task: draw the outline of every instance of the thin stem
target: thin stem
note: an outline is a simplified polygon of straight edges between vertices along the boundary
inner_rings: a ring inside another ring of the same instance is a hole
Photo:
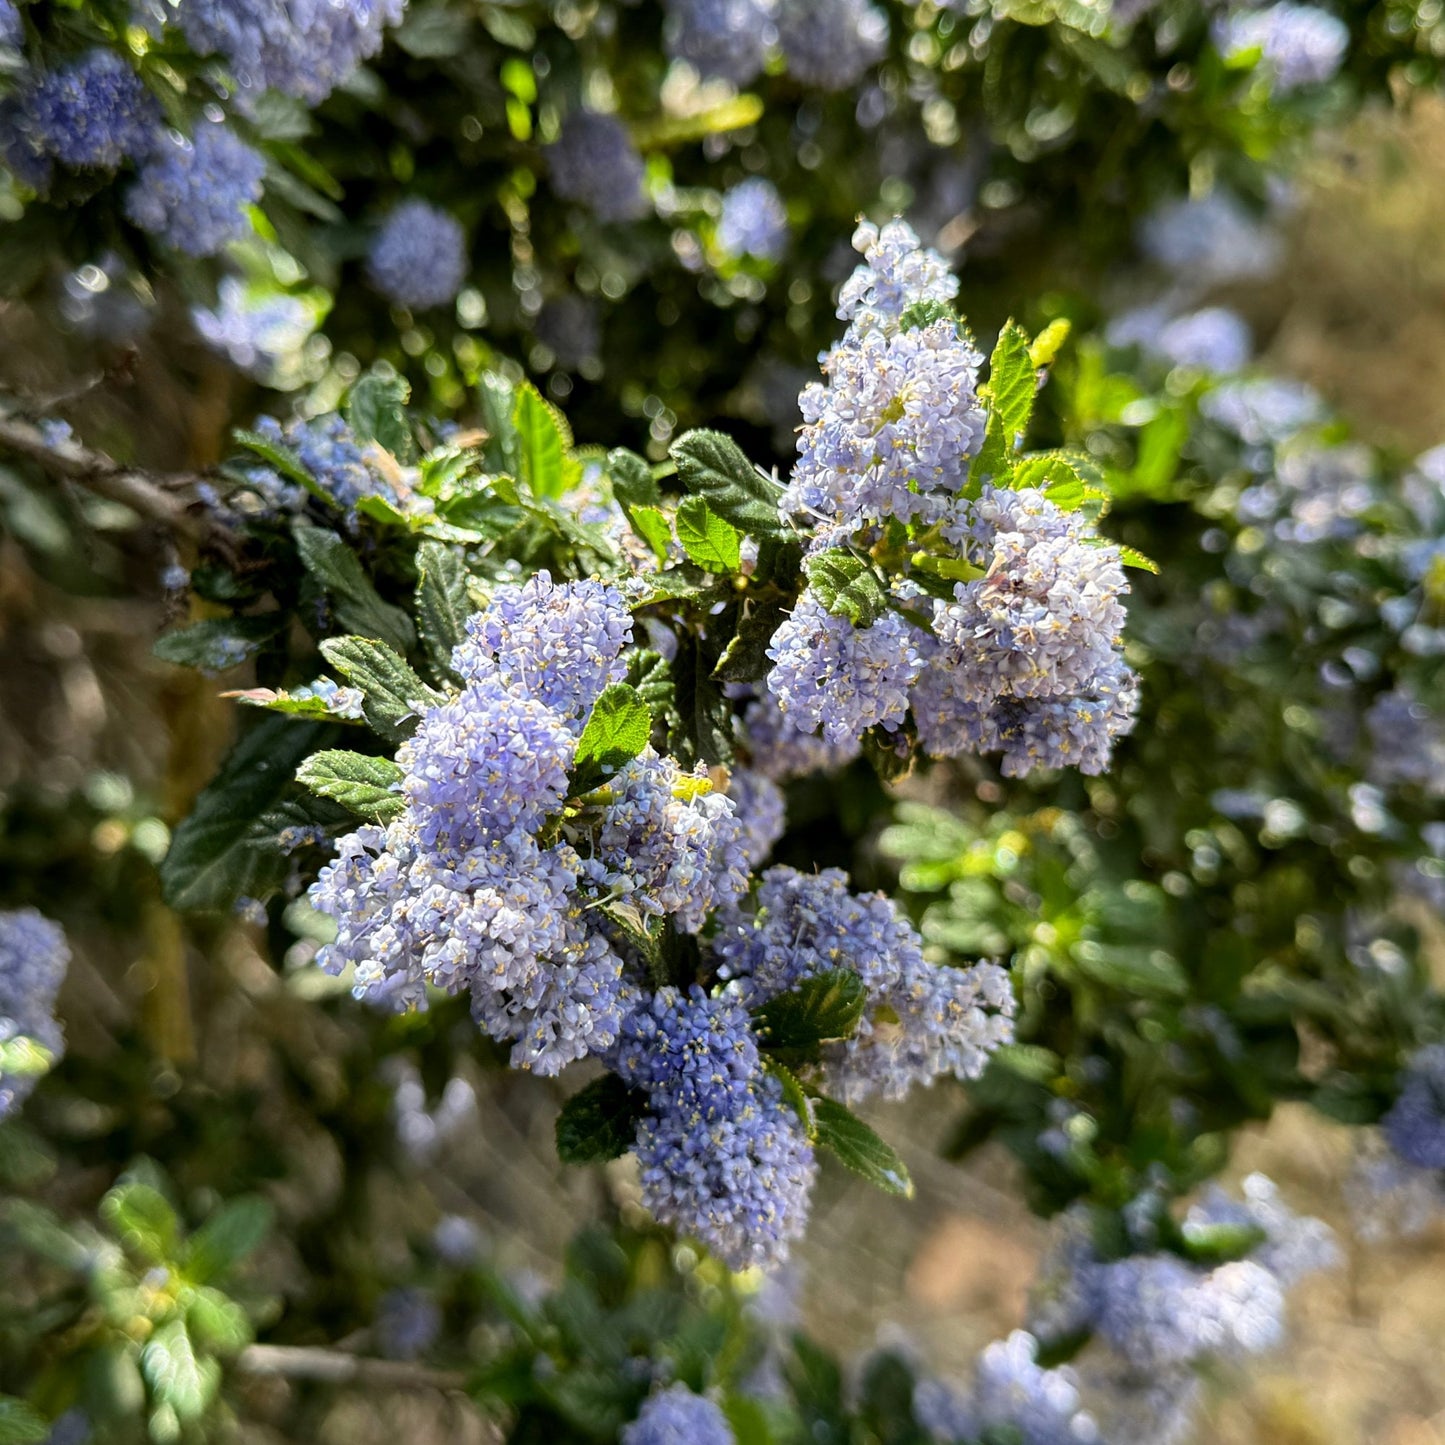
[[[53,478],[79,485],[107,499],[125,505],[143,517],[199,544],[229,550],[229,533],[215,521],[190,509],[197,489],[207,480],[202,473],[178,473],[158,474],[127,466],[72,439],[49,445],[38,426],[13,414],[0,416],[0,451],[27,458]]]
[[[359,1356],[328,1347],[292,1346],[253,1344],[241,1352],[233,1365],[240,1373],[340,1385],[355,1384],[397,1389],[427,1389],[453,1392],[465,1389],[466,1375],[459,1371],[439,1370],[410,1362]]]

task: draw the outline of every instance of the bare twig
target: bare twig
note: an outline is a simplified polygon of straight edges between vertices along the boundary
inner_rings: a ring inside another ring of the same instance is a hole
[[[234,1366],[241,1373],[340,1385],[355,1384],[397,1389],[428,1389],[453,1392],[464,1389],[466,1378],[462,1372],[439,1370],[414,1363],[360,1356],[327,1347],[288,1346],[256,1344],[248,1347],[238,1356]]]
[[[72,439],[50,445],[38,425],[13,415],[0,415],[0,450],[29,459],[52,477],[74,483],[112,501],[123,504],[145,518],[201,545],[226,548],[230,536],[225,529],[212,519],[191,510],[191,498],[207,478],[201,473],[154,473],[126,466]]]

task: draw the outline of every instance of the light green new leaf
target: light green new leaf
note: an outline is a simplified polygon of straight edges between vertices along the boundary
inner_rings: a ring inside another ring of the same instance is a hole
[[[556,500],[574,485],[580,476],[580,467],[570,456],[572,438],[566,422],[558,411],[547,402],[530,382],[523,382],[516,390],[512,421],[517,439],[520,475],[535,497]]]
[[[740,565],[740,533],[712,509],[703,497],[691,496],[683,501],[677,510],[676,525],[678,540],[689,558],[707,571],[716,574],[736,573]]]

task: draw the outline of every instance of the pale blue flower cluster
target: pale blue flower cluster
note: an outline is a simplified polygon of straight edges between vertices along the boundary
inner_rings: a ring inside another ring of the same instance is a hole
[[[777,782],[756,769],[739,766],[732,770],[727,790],[742,828],[741,845],[749,867],[755,869],[761,867],[784,832],[786,820],[786,806],[783,792]]]
[[[190,315],[201,339],[244,371],[264,381],[272,369],[300,350],[314,328],[314,315],[302,300],[282,293],[255,297],[242,279],[231,275],[220,280],[216,308],[194,307]]]
[[[598,358],[602,343],[602,327],[597,304],[581,295],[567,294],[547,302],[538,315],[533,327],[537,340],[551,351],[560,366],[573,370],[585,367]],[[623,517],[624,529],[629,530]]]
[[[18,47],[23,41],[23,22],[13,0],[0,0],[0,45]]]
[[[457,696],[431,707],[418,700],[419,727],[398,753],[407,808],[388,828],[365,827],[344,838],[312,891],[313,905],[337,919],[338,936],[319,958],[333,972],[351,965],[358,994],[391,1007],[423,1007],[428,987],[471,994],[474,1017],[493,1038],[513,1041],[512,1064],[547,1074],[611,1046],[636,985],[626,976],[625,944],[617,941],[599,904],[622,901],[645,916],[667,915],[681,930],[699,929],[711,909],[740,897],[748,882],[741,827],[727,798],[713,793],[705,776],[688,776],[649,749],[563,818],[578,737],[598,696],[620,674],[619,654],[631,639],[631,620],[621,594],[594,582],[555,584],[541,571],[525,584],[500,587],[487,611],[473,618],[452,662],[465,685]]]
[[[290,450],[305,470],[340,510],[353,515],[358,502],[369,496],[392,497],[392,489],[375,466],[369,462],[352,429],[340,413],[328,413],[313,420],[293,419],[283,424],[269,414],[256,419],[255,432],[269,442]],[[255,468],[250,473],[254,485],[279,508],[293,510],[302,506],[306,499],[305,489],[268,468]]]
[[[777,189],[766,179],[754,177],[740,183],[724,194],[721,214],[716,233],[719,246],[728,254],[735,257],[750,256],[765,260],[779,260],[786,248],[789,234],[787,213]]]
[[[1139,242],[1146,256],[1190,286],[1203,288],[1265,277],[1275,272],[1283,257],[1283,244],[1277,233],[1252,213],[1231,192],[1217,188],[1200,197],[1174,200],[1161,205],[1141,224]]]
[[[21,97],[15,144],[26,147],[41,168],[51,159],[73,168],[113,170],[127,160],[143,157],[154,144],[161,121],[161,110],[141,79],[123,57],[108,49],[96,48],[35,79]]]
[[[965,1392],[935,1379],[921,1380],[915,1388],[913,1407],[917,1422],[943,1445],[994,1438],[993,1432],[1024,1445],[1092,1445],[1102,1438],[1095,1422],[1082,1407],[1077,1379],[1069,1368],[1049,1369],[1037,1364],[1038,1341],[1025,1331],[1014,1331],[1006,1340],[993,1342],[979,1355],[973,1387]]]
[[[1137,703],[1137,683],[1120,650],[1124,613],[1120,598],[1128,590],[1116,548],[1098,544],[1080,515],[1062,511],[1034,488],[1012,491],[985,486],[979,499],[948,525],[949,535],[984,573],[978,580],[956,584],[953,601],[934,600],[934,638],[913,696],[913,710],[924,749],[937,756],[1001,751],[1003,773],[1018,777],[1037,767],[1076,766],[1088,774],[1105,769],[1114,739],[1130,729]]]
[[[709,999],[696,985],[686,997],[670,987],[662,989],[625,1019],[615,1067],[622,1078],[647,1093],[649,1111],[638,1127],[636,1150],[640,1165],[643,1201],[659,1221],[697,1238],[733,1269],[777,1265],[804,1230],[817,1162],[797,1114],[784,1099],[779,1081],[763,1070],[747,1012],[736,999]]]
[[[1218,25],[1217,38],[1221,52],[1230,58],[1258,50],[1276,92],[1286,92],[1332,80],[1339,69],[1349,46],[1349,29],[1342,19],[1315,6],[1284,1],[1261,9],[1235,9]]]
[[[816,732],[801,732],[783,712],[770,691],[749,702],[742,717],[741,742],[747,753],[750,771],[777,784],[815,772],[831,772],[843,767],[859,756],[860,748],[857,734],[836,744]]]
[[[1200,412],[1250,446],[1261,446],[1285,441],[1324,419],[1325,407],[1320,395],[1306,384],[1282,378],[1266,377],[1227,382],[1210,391],[1200,401]]]
[[[1445,1045],[1435,1045],[1422,1050],[1412,1059],[1395,1102],[1381,1123],[1382,1133],[1393,1152],[1408,1164],[1424,1169],[1445,1171]]]
[[[884,894],[860,895],[849,891],[846,875],[833,868],[811,876],[784,866],[763,873],[752,912],[727,913],[712,946],[722,973],[752,1008],[827,970],[845,967],[857,971],[867,991],[868,1005],[855,1037],[828,1047],[825,1058],[828,1083],[848,1102],[876,1095],[895,1099],[948,1073],[962,1080],[977,1077],[992,1050],[1011,1039],[1014,1000],[1007,972],[992,962],[957,969],[927,962],[917,933]]]
[[[1326,446],[1307,444],[1274,454],[1260,470],[1260,480],[1240,493],[1235,513],[1242,522],[1267,526],[1279,542],[1304,545],[1353,537],[1361,531],[1365,512],[1377,501],[1377,476],[1374,455],[1368,447],[1357,444]]]
[[[844,337],[821,360],[826,382],[809,384],[799,399],[805,423],[798,440],[799,455],[781,505],[784,513],[857,524],[889,518],[934,520],[943,515],[948,497],[965,482],[970,459],[982,443],[986,419],[976,391],[981,356],[952,319],[942,318],[920,327],[903,330],[902,315],[909,303],[948,300],[958,288],[940,257],[919,247],[916,235],[902,221],[893,221],[880,232],[868,223],[859,227],[853,243],[866,259],[840,293],[839,315],[850,322]]]
[[[1220,374],[1232,373],[1244,367],[1252,355],[1253,339],[1247,323],[1228,307],[1212,306],[1173,316],[1167,307],[1152,305],[1134,309],[1118,317],[1108,328],[1108,339],[1115,345],[1136,345],[1170,364]]]
[[[624,124],[614,115],[579,110],[566,118],[557,140],[546,150],[554,190],[561,198],[585,205],[603,222],[633,221],[646,213],[648,204],[644,189],[644,165]]]
[[[417,311],[445,305],[455,300],[467,275],[468,261],[465,230],[452,214],[421,200],[411,198],[391,211],[372,240],[367,255],[367,272],[374,287],[397,305]]]
[[[841,745],[858,738],[874,724],[893,732],[904,721],[909,705],[909,690],[918,679],[923,662],[919,646],[924,635],[899,615],[888,611],[868,628],[857,628],[846,618],[833,615],[811,592],[805,592],[791,613],[774,634],[766,653],[773,663],[766,684],[788,722],[798,731],[809,733],[820,729],[826,742]]]
[[[789,73],[797,82],[829,91],[849,90],[887,51],[889,27],[887,13],[867,0],[779,0],[777,11],[778,35]]]
[[[319,103],[381,49],[386,27],[400,24],[407,0],[184,0],[176,19],[189,45],[198,55],[221,55],[240,86],[254,95],[271,88],[313,104]]]
[[[717,77],[742,87],[762,72],[768,53],[777,37],[772,0],[667,0],[665,38],[668,54],[690,64],[705,78]]]
[[[1370,757],[1370,777],[1381,786],[1407,786],[1419,788],[1430,798],[1445,797],[1445,720],[1438,709],[1423,701],[1407,686],[1402,684],[1376,698],[1366,714],[1366,722],[1373,745]]]
[[[139,177],[126,194],[125,212],[133,223],[189,256],[203,257],[218,254],[229,242],[241,238],[250,229],[246,209],[261,199],[265,169],[265,159],[220,122],[203,122],[190,140],[173,131],[166,132],[140,167]]]
[[[64,1053],[64,1037],[54,1014],[56,999],[70,962],[70,951],[61,928],[32,908],[0,913],[0,1046],[18,1047],[25,1040],[43,1052],[25,1068],[8,1073],[0,1066],[0,1121],[14,1111],[32,1090],[41,1072]]]
[[[711,1399],[698,1395],[679,1383],[654,1393],[645,1401],[637,1418],[621,1430],[621,1445],[735,1445],[735,1436],[721,1408]]]

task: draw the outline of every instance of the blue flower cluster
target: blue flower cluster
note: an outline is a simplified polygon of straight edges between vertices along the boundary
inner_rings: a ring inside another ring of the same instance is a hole
[[[1189,287],[1204,288],[1265,277],[1276,270],[1283,257],[1283,245],[1279,235],[1228,190],[1217,188],[1202,196],[1166,202],[1149,215],[1140,227],[1139,242],[1144,254]]]
[[[767,180],[755,177],[742,182],[725,193],[716,234],[718,244],[728,255],[736,257],[748,256],[776,261],[784,254],[788,240],[788,218],[782,200],[775,187]]]
[[[212,348],[228,357],[238,368],[264,381],[272,370],[296,355],[314,328],[315,320],[309,308],[298,298],[282,294],[255,296],[239,277],[227,276],[219,282],[217,303],[214,308],[194,307],[190,315],[199,335]]]
[[[859,756],[860,750],[857,733],[839,742],[832,742],[815,732],[802,732],[783,712],[770,691],[747,703],[741,720],[740,741],[749,758],[749,771],[777,784],[818,772],[831,772],[843,767]]]
[[[399,1287],[386,1292],[379,1301],[373,1330],[377,1346],[382,1355],[395,1360],[416,1360],[428,1353],[440,1335],[443,1321],[440,1306],[431,1292],[421,1287]]]
[[[704,78],[717,77],[742,87],[762,72],[768,53],[777,37],[772,0],[667,0],[665,38],[668,54],[693,66]]]
[[[1288,92],[1305,86],[1323,84],[1337,74],[1349,46],[1349,28],[1342,19],[1315,6],[1284,1],[1261,9],[1236,9],[1221,21],[1217,34],[1220,51],[1230,58],[1258,50],[1276,92]]]
[[[64,1051],[64,1037],[54,1014],[56,999],[70,961],[70,952],[61,928],[32,908],[0,913],[0,1050],[14,1053],[9,1071],[0,1063],[0,1121],[13,1112],[32,1090],[38,1078]]]
[[[135,71],[118,53],[97,47],[62,66],[37,76],[20,96],[18,114],[9,118],[15,132],[6,144],[7,161],[27,183],[37,179],[43,184],[52,159],[72,168],[113,170],[126,160],[143,156],[152,147],[161,123],[161,110]]]
[[[257,418],[255,432],[269,442],[292,452],[305,470],[338,508],[352,516],[359,501],[368,496],[394,497],[393,489],[363,450],[347,421],[338,413],[328,413],[313,420],[293,419],[283,424],[270,415]],[[307,494],[301,486],[267,467],[254,467],[248,472],[253,486],[278,510],[297,510],[305,504]]]
[[[966,1393],[936,1379],[919,1380],[913,1402],[916,1420],[942,1445],[993,1438],[995,1432],[1022,1445],[1091,1445],[1102,1438],[1093,1419],[1082,1409],[1077,1378],[1069,1368],[1049,1369],[1037,1364],[1039,1342],[1025,1331],[1015,1331],[1005,1340],[992,1343],[979,1356],[974,1384]]]
[[[625,126],[616,116],[580,110],[567,117],[556,141],[547,148],[547,157],[554,190],[564,199],[586,205],[601,221],[614,222],[639,219],[649,206],[644,191],[644,165]]]
[[[190,140],[173,131],[163,134],[141,166],[138,179],[126,194],[125,210],[132,222],[189,256],[213,256],[248,231],[247,208],[262,197],[265,159],[220,122],[203,122]]]
[[[817,1161],[797,1114],[784,1098],[779,1081],[764,1071],[746,1009],[734,998],[709,999],[696,985],[686,996],[664,987],[624,1020],[614,1067],[624,1080],[647,1093],[650,1111],[639,1126],[636,1145],[644,1202],[658,1220],[698,1238],[733,1269],[776,1265],[785,1259],[790,1243],[803,1234]]]
[[[23,39],[23,22],[13,0],[0,0],[0,45],[18,47]]]
[[[886,12],[865,0],[779,0],[777,11],[778,35],[789,73],[797,82],[829,91],[849,90],[886,53],[890,28]]]
[[[676,1384],[647,1397],[636,1420],[625,1426],[621,1433],[621,1445],[735,1445],[735,1436],[721,1408],[711,1399],[695,1394],[684,1385]]]
[[[1173,316],[1167,306],[1151,305],[1136,308],[1120,316],[1108,326],[1108,341],[1117,346],[1135,345],[1173,365],[1219,374],[1233,373],[1245,367],[1253,352],[1253,338],[1247,323],[1227,307],[1212,306]]]
[[[1421,700],[1408,686],[1401,685],[1377,697],[1366,714],[1366,721],[1373,746],[1370,763],[1372,779],[1383,786],[1408,786],[1418,788],[1432,799],[1445,797],[1445,722],[1438,709]]]
[[[1114,739],[1130,729],[1137,704],[1137,683],[1120,650],[1127,586],[1116,548],[1098,545],[1079,514],[1063,512],[1036,489],[1009,491],[985,486],[979,499],[947,526],[949,535],[984,573],[978,580],[956,584],[953,601],[934,600],[934,637],[912,701],[920,739],[928,752],[940,756],[1001,751],[1003,773],[1018,777],[1037,767],[1076,766],[1088,774],[1105,769]]]
[[[1014,999],[1007,971],[992,962],[956,969],[927,962],[917,933],[884,894],[858,895],[848,889],[846,875],[833,868],[811,876],[784,866],[763,873],[752,912],[734,910],[726,916],[712,946],[722,974],[753,1008],[828,970],[846,966],[859,974],[867,992],[868,1006],[855,1037],[827,1047],[825,1065],[827,1084],[849,1102],[876,1095],[895,1099],[948,1073],[962,1080],[977,1077],[992,1050],[1011,1039]]]
[[[401,23],[407,0],[184,0],[176,19],[187,41],[198,55],[221,55],[240,86],[254,96],[268,89],[280,91],[312,104],[319,103],[381,48],[386,27]]]
[[[388,215],[369,245],[366,268],[373,285],[393,303],[415,311],[445,305],[455,300],[466,277],[468,262],[465,231],[453,215],[424,201],[415,198],[402,203]]]
[[[347,837],[311,892],[314,906],[337,919],[338,935],[320,959],[333,972],[352,965],[357,993],[392,1007],[424,1007],[427,987],[470,993],[476,1020],[494,1039],[514,1041],[513,1065],[548,1074],[611,1045],[636,986],[600,904],[621,900],[644,915],[670,915],[676,927],[695,931],[712,908],[737,899],[748,883],[741,827],[728,800],[711,792],[706,776],[689,776],[648,749],[595,794],[564,809],[578,737],[595,701],[620,670],[619,656],[631,637],[631,620],[621,594],[591,581],[557,585],[542,571],[523,585],[500,587],[487,611],[473,618],[452,660],[465,685],[455,698],[420,710],[419,730],[399,751],[407,810],[386,828],[366,827]]]
[[[1421,1050],[1411,1061],[1397,1099],[1382,1121],[1384,1137],[1396,1156],[1416,1168],[1445,1171],[1445,1045],[1435,1045]]]

